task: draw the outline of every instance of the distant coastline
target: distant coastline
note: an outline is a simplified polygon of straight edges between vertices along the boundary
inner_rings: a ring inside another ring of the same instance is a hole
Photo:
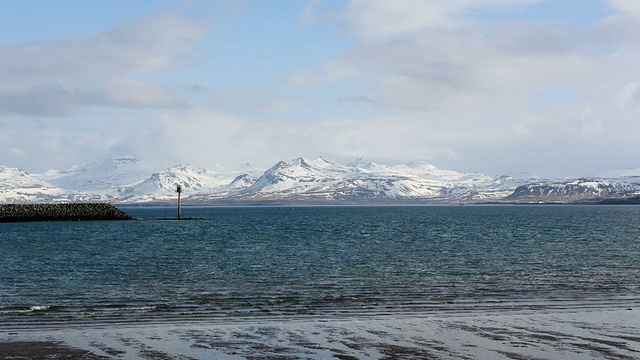
[[[6,204],[0,205],[0,223],[5,222],[35,222],[58,221],[78,221],[133,220],[133,218],[113,205],[108,203],[67,203],[63,204]]]
[[[565,201],[559,200],[543,200],[529,199],[507,200],[477,201],[435,201],[431,199],[360,199],[344,200],[338,199],[328,200],[306,199],[232,199],[200,200],[194,200],[188,199],[182,203],[183,207],[234,207],[289,206],[439,206],[478,205],[590,205],[640,205],[640,196],[602,199],[600,198],[577,200],[566,199]],[[157,200],[153,201],[130,203],[114,203],[118,206],[125,207],[176,207],[175,201]]]

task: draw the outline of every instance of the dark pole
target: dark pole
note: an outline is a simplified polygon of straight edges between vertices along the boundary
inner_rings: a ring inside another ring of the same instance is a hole
[[[181,197],[182,189],[181,185],[178,185],[177,188],[176,192],[178,193],[178,220],[182,219],[181,218]]]

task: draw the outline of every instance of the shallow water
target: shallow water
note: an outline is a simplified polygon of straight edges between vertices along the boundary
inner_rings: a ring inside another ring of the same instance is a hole
[[[175,216],[175,208],[121,208],[142,221],[0,224],[0,325],[13,327],[61,324],[94,324],[135,321],[193,321],[201,319],[292,316],[359,316],[402,313],[457,312],[472,309],[532,309],[564,307],[612,307],[640,300],[640,206],[441,206],[407,207],[219,207],[183,208],[183,216],[202,219],[191,221],[161,221],[156,219]]]

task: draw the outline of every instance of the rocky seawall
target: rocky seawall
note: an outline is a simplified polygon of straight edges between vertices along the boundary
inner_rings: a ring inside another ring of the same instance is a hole
[[[68,204],[8,204],[0,205],[0,222],[27,222],[50,221],[81,221],[104,220],[133,220],[131,216],[120,210],[111,204],[105,203],[70,203]]]

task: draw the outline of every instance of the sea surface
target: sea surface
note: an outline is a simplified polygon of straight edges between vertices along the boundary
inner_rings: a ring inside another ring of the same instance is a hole
[[[243,319],[313,317],[363,317],[377,315],[443,314],[470,311],[530,310],[591,307],[622,307],[640,303],[640,206],[501,206],[306,207],[302,206],[261,207],[184,207],[183,215],[197,220],[174,221],[175,207],[120,207],[138,220],[134,221],[19,223],[0,224],[0,328],[31,328],[141,322],[239,321]]]

